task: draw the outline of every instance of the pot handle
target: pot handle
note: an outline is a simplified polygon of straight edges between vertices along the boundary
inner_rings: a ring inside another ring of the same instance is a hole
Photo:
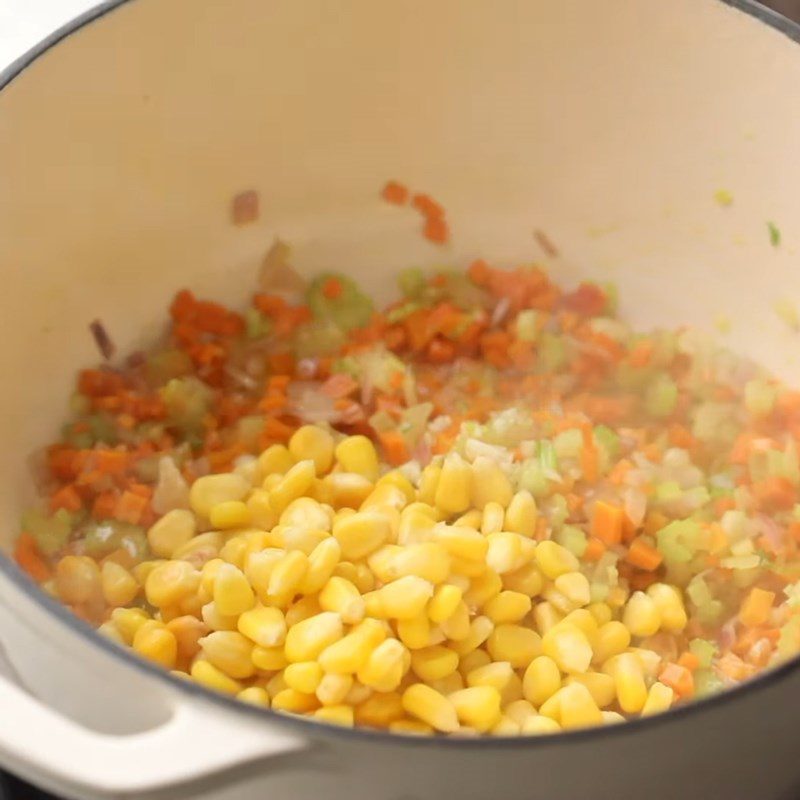
[[[175,703],[172,715],[163,724],[148,731],[125,735],[108,735],[88,729],[49,708],[0,674],[0,760],[24,777],[63,792],[66,785],[95,796],[121,797],[145,795],[156,790],[163,791],[257,759],[296,752],[308,745],[302,739],[241,715],[235,717],[207,701],[174,695]]]

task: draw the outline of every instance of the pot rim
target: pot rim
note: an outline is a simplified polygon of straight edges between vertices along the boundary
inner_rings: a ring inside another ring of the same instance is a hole
[[[316,722],[312,719],[258,707],[174,676],[169,672],[135,655],[133,651],[116,645],[39,588],[6,554],[0,552],[0,575],[89,644],[102,650],[127,666],[159,680],[186,697],[211,702],[223,709],[255,719],[266,719],[314,739],[320,738],[416,747],[455,749],[524,749],[587,742],[630,734],[681,721],[746,695],[753,695],[786,682],[789,677],[800,671],[800,655],[732,688],[652,716],[636,718],[617,725],[589,727],[577,730],[532,736],[465,737],[453,736],[422,737],[366,728],[349,728]],[[133,0],[104,0],[58,28],[0,71],[0,93],[38,59],[61,41]],[[800,44],[800,25],[754,0],[718,0],[749,15]]]

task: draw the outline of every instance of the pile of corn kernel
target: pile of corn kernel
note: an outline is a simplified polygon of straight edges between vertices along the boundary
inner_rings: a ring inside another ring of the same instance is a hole
[[[99,629],[112,639],[159,664],[206,687],[258,705],[345,726],[359,725],[412,734],[509,735],[548,733],[664,711],[676,700],[673,689],[656,679],[662,658],[655,651],[631,645],[641,638],[682,631],[688,620],[679,588],[655,582],[644,592],[613,588],[605,602],[591,602],[589,584],[575,555],[552,540],[536,541],[537,506],[531,494],[515,487],[494,460],[480,455],[470,462],[454,452],[434,459],[413,484],[400,470],[383,474],[373,443],[363,435],[344,437],[318,426],[299,427],[286,446],[276,444],[227,473],[202,476],[191,485],[186,508],[174,508],[158,520],[146,534],[155,558],[128,569],[109,560],[101,568],[87,556],[66,555],[56,565],[55,584],[60,597],[77,600],[98,584],[107,603],[116,607]],[[148,609],[128,606],[142,588]]]

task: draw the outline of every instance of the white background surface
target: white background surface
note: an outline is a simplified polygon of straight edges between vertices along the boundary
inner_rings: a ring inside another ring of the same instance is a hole
[[[71,19],[97,4],[100,0],[0,0],[0,71],[53,31],[63,25]]]

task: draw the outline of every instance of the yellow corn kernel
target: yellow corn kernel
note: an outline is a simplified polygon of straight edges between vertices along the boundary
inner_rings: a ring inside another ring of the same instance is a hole
[[[391,691],[397,688],[403,675],[403,662],[406,649],[398,639],[388,638],[382,642],[371,652],[366,661],[357,671],[357,677],[360,683],[378,691]]]
[[[498,721],[487,733],[492,736],[502,737],[519,736],[521,732],[521,728],[519,724],[509,716],[503,713]]]
[[[456,520],[452,522],[452,525],[458,527],[466,527],[479,531],[482,520],[482,513],[477,509],[472,509],[459,516]]]
[[[536,544],[531,540],[526,538],[519,534],[506,531],[502,531],[486,536],[489,546],[486,558],[487,565],[500,575],[514,571],[532,562],[536,551]]]
[[[241,570],[232,564],[224,563],[218,568],[214,581],[213,595],[215,604],[220,614],[227,616],[236,616],[253,607],[255,603],[255,596],[252,588],[247,578]]]
[[[481,518],[480,531],[485,536],[491,533],[499,532],[503,529],[505,513],[504,508],[500,503],[493,501],[489,501],[484,506]]]
[[[502,591],[486,603],[483,610],[486,615],[496,624],[519,622],[531,609],[532,605],[530,597],[522,593],[511,591]]]
[[[531,562],[519,568],[502,576],[502,582],[503,588],[523,594],[529,597],[534,597],[540,594],[543,588],[544,582],[542,575],[535,563]]]
[[[422,470],[422,472],[419,483],[418,494],[418,500],[431,506],[436,508],[435,500],[442,471],[442,464],[435,460]]]
[[[391,537],[391,523],[387,515],[376,509],[365,510],[343,517],[338,514],[333,526],[333,535],[340,545],[343,558],[350,560],[356,560],[367,556],[376,550]]]
[[[395,573],[393,566],[393,561],[397,554],[401,552],[403,548],[394,544],[387,544],[375,551],[368,557],[367,562],[369,568],[373,574],[380,582],[385,583],[393,580],[398,577]],[[355,566],[353,566],[353,572],[355,572]]]
[[[436,730],[446,733],[452,733],[459,729],[459,722],[455,708],[450,700],[430,687],[423,684],[417,683],[408,687],[402,695],[402,701],[403,707],[408,714],[426,723]]]
[[[309,497],[299,497],[288,504],[280,515],[279,524],[287,528],[297,528],[303,530],[320,530],[326,532],[330,530],[332,518],[323,505]]]
[[[493,663],[491,658],[485,650],[481,649],[477,649],[459,658],[458,668],[462,675],[466,677],[472,671]]]
[[[379,464],[377,454],[374,446],[370,439],[362,435],[348,436],[335,447],[335,456],[343,471],[358,474],[373,482],[378,478]]]
[[[282,671],[269,678],[265,683],[262,682],[269,694],[272,699],[280,692],[288,688],[283,675]]]
[[[176,618],[167,623],[167,628],[176,637],[178,658],[188,661],[195,657],[200,649],[199,639],[207,632],[207,628],[202,621],[191,615],[183,615]]]
[[[177,658],[177,641],[174,635],[162,624],[153,621],[149,621],[142,624],[136,631],[133,637],[132,648],[139,655],[169,669],[174,668]]]
[[[381,623],[373,619],[366,619],[349,633],[339,640],[334,642],[321,652],[318,659],[325,672],[338,674],[345,673],[355,673],[364,665],[372,652],[387,636],[386,630]]]
[[[552,580],[566,573],[579,571],[579,562],[573,553],[555,542],[548,540],[537,543],[535,556],[536,562],[544,576]]]
[[[278,608],[260,606],[244,612],[238,617],[237,624],[238,631],[250,640],[263,648],[271,648],[283,645],[286,635],[287,627],[283,612]]]
[[[514,671],[509,681],[503,689],[501,695],[502,705],[504,706],[510,703],[524,698],[522,687],[522,678]]]
[[[488,568],[484,562],[467,560],[456,557],[451,557],[451,566],[452,576],[462,578],[473,578],[481,576]]]
[[[661,616],[654,600],[648,595],[640,591],[636,591],[631,595],[624,609],[622,621],[633,636],[645,637],[653,635],[659,630],[661,623]]]
[[[289,662],[311,661],[316,659],[325,648],[342,638],[343,634],[342,621],[339,615],[334,612],[323,612],[298,622],[289,628],[285,642],[285,654]]]
[[[375,693],[372,689],[349,677],[352,679],[352,683],[344,698],[345,703],[354,707],[364,702]]]
[[[209,515],[210,522],[213,527],[224,530],[244,527],[251,523],[250,513],[246,504],[240,500],[228,500],[214,505],[211,509]]]
[[[314,694],[320,683],[323,677],[323,671],[321,666],[315,661],[299,662],[288,665],[285,669],[283,675],[288,687],[305,694]]]
[[[480,732],[486,732],[499,721],[501,714],[501,696],[497,689],[491,686],[485,685],[470,687],[456,691],[448,695],[448,699],[452,704],[460,721],[464,724]]]
[[[444,523],[437,523],[434,528],[433,534],[436,541],[442,544],[450,555],[464,560],[481,562],[485,560],[489,545],[487,538],[475,529],[467,526],[451,526]]]
[[[435,492],[434,506],[446,515],[452,515],[459,514],[467,510],[470,504],[471,467],[458,453],[453,452],[447,455],[442,466]]]
[[[257,645],[253,649],[251,656],[252,662],[257,669],[267,672],[271,672],[284,669],[288,663],[282,646],[271,647],[267,648]]]
[[[349,508],[354,509],[359,508],[373,490],[373,483],[365,477],[354,472],[343,472],[339,473],[332,473],[325,478],[324,482],[330,493],[330,502],[336,508]]]
[[[295,460],[291,455],[287,447],[280,444],[275,444],[267,448],[258,458],[258,470],[262,480],[271,475],[276,474],[283,475],[294,465]]]
[[[625,713],[637,713],[641,711],[646,703],[648,694],[641,663],[634,654],[622,653],[614,658],[612,671],[615,684],[618,703]]]
[[[55,569],[55,584],[59,596],[64,602],[78,604],[98,599],[102,596],[101,575],[97,564],[91,557],[67,555],[60,559]]]
[[[570,572],[558,576],[554,582],[555,589],[567,598],[573,608],[581,608],[589,604],[591,599],[590,594],[590,587],[588,579],[581,572]]]
[[[394,553],[389,566],[390,573],[389,580],[411,575],[415,575],[428,581],[435,585],[444,582],[449,575],[451,566],[451,558],[446,549],[441,543],[431,541],[417,544],[411,544]]]
[[[484,456],[479,456],[474,459],[472,466],[470,484],[470,498],[473,507],[481,511],[492,501],[504,508],[511,502],[513,491],[511,484],[507,476],[495,460]]]
[[[220,560],[227,562],[241,569],[244,565],[248,548],[248,540],[240,535],[234,535],[226,541],[220,550],[219,554]]]
[[[354,584],[344,578],[332,576],[319,594],[319,603],[321,608],[326,611],[335,611],[339,614],[343,622],[350,624],[356,624],[363,619],[365,611],[365,603],[359,591]]]
[[[386,584],[378,591],[381,605],[386,616],[393,619],[412,619],[422,613],[433,594],[433,585],[428,581],[413,575],[408,575],[399,579]]]
[[[250,677],[255,674],[255,667],[252,660],[253,643],[237,631],[216,631],[198,640],[207,660],[230,677],[238,679]]]
[[[316,470],[314,461],[307,459],[297,463],[271,488],[269,497],[270,505],[279,516],[292,501],[306,494],[314,481]]]
[[[285,613],[285,617],[287,629],[298,623],[315,615],[320,613],[322,609],[319,604],[317,596],[306,596],[292,603]]]
[[[655,651],[650,649],[629,647],[626,652],[634,654],[639,659],[646,676],[654,677],[660,670],[662,663],[662,657]]]
[[[514,494],[507,506],[504,521],[504,530],[515,532],[529,538],[535,535],[538,516],[537,504],[530,492],[526,490],[521,490]]]
[[[120,645],[126,645],[127,643],[118,629],[111,621],[104,622],[97,628],[97,632],[114,642]]]
[[[465,638],[452,642],[452,649],[462,656],[481,646],[490,636],[494,629],[494,625],[488,617],[484,616],[477,616],[470,623],[469,632]]]
[[[612,704],[616,698],[616,693],[615,682],[612,676],[605,673],[597,672],[586,672],[586,673],[570,676],[566,679],[565,684],[580,683],[588,689],[598,707],[604,708]]]
[[[414,502],[416,499],[417,492],[414,486],[408,478],[399,470],[393,470],[380,477],[376,483],[376,487],[387,486],[391,486],[401,490],[406,498],[404,505]]]
[[[523,735],[543,735],[557,733],[561,731],[561,726],[556,720],[542,715],[536,715],[536,716],[526,719],[522,725],[521,731]]]
[[[291,456],[298,462],[305,460],[310,460],[314,463],[317,475],[322,475],[330,469],[333,463],[334,451],[334,442],[333,437],[327,430],[315,425],[304,425],[297,429],[291,437],[288,444],[288,449]]]
[[[655,603],[661,618],[661,628],[669,632],[680,632],[686,627],[688,620],[680,590],[673,586],[662,583],[653,583],[647,590],[647,594]]]
[[[664,712],[670,708],[674,699],[674,693],[673,689],[660,682],[656,682],[650,687],[647,698],[641,712],[641,716],[647,716],[658,713]]]
[[[274,604],[275,599],[269,595],[268,590],[271,574],[275,566],[284,557],[284,550],[276,548],[269,548],[253,553],[246,557],[244,567],[244,574],[260,600],[266,604]]]
[[[242,500],[248,493],[251,487],[249,482],[241,476],[234,473],[222,473],[203,476],[194,481],[190,489],[189,501],[192,509],[198,516],[209,519],[212,508],[222,502]]]
[[[464,601],[460,601],[452,614],[440,624],[441,629],[447,639],[454,641],[465,641],[470,634],[471,629],[469,611]]]
[[[221,615],[216,605],[213,601],[202,606],[201,613],[202,619],[208,628],[214,631],[233,631],[237,629],[237,616]]]
[[[487,649],[494,661],[508,661],[513,668],[526,668],[532,660],[542,654],[542,639],[536,632],[523,626],[512,624],[502,624],[495,626],[487,641]]]
[[[561,622],[548,630],[544,635],[541,642],[544,655],[550,656],[564,673],[582,673],[588,670],[593,655],[592,648],[585,634],[580,628],[567,623]]]
[[[469,587],[464,593],[463,599],[468,606],[475,609],[483,607],[487,603],[494,597],[499,594],[503,587],[503,583],[500,577],[494,570],[488,569],[481,574],[475,577],[470,580]]]
[[[219,568],[226,562],[221,558],[213,558],[204,563],[200,571],[201,573],[200,589],[204,597],[213,598],[213,593],[214,584]]]
[[[522,699],[511,702],[503,707],[503,715],[512,720],[520,729],[526,720],[536,716],[537,713],[535,707],[527,700]]]
[[[267,591],[269,595],[278,597],[295,594],[299,585],[307,572],[309,560],[305,553],[299,550],[291,550],[275,563],[270,575]]]
[[[184,544],[176,548],[172,555],[172,559],[180,559],[189,561],[199,568],[208,560],[217,556],[223,543],[223,536],[221,532],[215,531],[209,531],[194,536]],[[142,579],[137,577],[141,583]]]
[[[250,516],[251,524],[263,530],[270,530],[277,524],[278,516],[272,508],[269,499],[269,492],[262,489],[256,489],[251,493],[246,502],[247,509]]]
[[[563,616],[550,602],[544,601],[536,604],[533,610],[533,617],[536,628],[539,633],[543,635],[556,625],[563,620]]]
[[[429,682],[447,677],[456,671],[459,661],[459,657],[453,650],[446,647],[437,645],[411,652],[411,665],[412,669],[419,679],[425,682]]]
[[[630,644],[631,638],[630,632],[622,622],[612,620],[600,626],[593,639],[594,663],[602,664],[610,658],[625,651]]]
[[[433,537],[434,530],[436,523],[431,515],[415,508],[406,507],[401,514],[399,523],[397,540],[399,545],[411,545],[430,541]]]
[[[145,584],[145,595],[149,603],[154,606],[161,607],[173,605],[186,596],[193,593],[198,589],[200,582],[200,574],[192,565],[185,561],[167,561],[155,566],[147,577]]]
[[[130,645],[138,628],[150,618],[144,610],[137,608],[116,608],[111,613],[111,620],[121,635],[126,644]]]
[[[596,602],[590,604],[587,608],[594,618],[598,627],[604,625],[612,620],[613,616],[611,610],[607,604],[602,602]]]
[[[271,704],[272,710],[290,712],[296,714],[302,714],[314,711],[319,708],[320,703],[314,694],[309,694],[303,693],[291,688],[287,688],[275,694],[272,698]]]
[[[560,708],[562,692],[564,687],[562,685],[553,695],[543,702],[539,708],[539,714],[543,716],[548,717],[560,723]]]
[[[234,695],[238,695],[243,689],[242,685],[237,681],[230,677],[206,660],[198,659],[192,665],[190,674],[194,681],[207,688],[223,693]]]
[[[583,631],[590,643],[593,642],[598,630],[598,626],[594,618],[588,610],[584,608],[573,610],[562,619],[564,623],[574,625]]]
[[[331,705],[316,710],[313,715],[316,720],[330,724],[346,727],[353,727],[354,723],[354,710],[351,706],[345,705]]]
[[[606,725],[611,724],[615,724],[626,721],[625,717],[617,712],[603,710],[602,713],[603,724]]]
[[[412,619],[406,619],[398,620],[396,626],[398,637],[409,650],[416,650],[427,647],[430,643],[431,627],[428,615],[424,611]]]
[[[349,693],[353,687],[353,679],[351,674],[324,674],[315,691],[317,699],[325,706],[334,706],[347,702]]]
[[[333,574],[341,558],[341,546],[335,538],[329,537],[318,544],[308,557],[307,570],[298,587],[299,592],[306,594],[313,594],[321,590]]]
[[[390,732],[401,735],[416,736],[431,736],[434,732],[434,728],[421,720],[411,719],[401,719],[390,723],[389,728]]]
[[[399,513],[405,506],[407,502],[407,497],[403,490],[395,485],[378,482],[373,490],[363,502],[360,507],[362,511],[371,509],[382,510],[390,509],[397,515],[398,525],[399,523]]]
[[[613,609],[618,609],[625,605],[628,598],[629,592],[625,587],[619,585],[613,587],[610,589],[606,598],[606,603]]]
[[[460,673],[456,671],[445,677],[428,682],[429,686],[438,692],[446,696],[454,692],[465,688],[464,680]],[[406,687],[415,681],[411,675]]]
[[[501,662],[491,662],[483,666],[479,666],[466,674],[466,682],[468,686],[490,686],[496,689],[500,693],[502,693],[511,680],[514,673],[511,664],[506,661]]]
[[[176,550],[189,542],[196,533],[196,518],[190,511],[183,509],[174,509],[169,511],[152,525],[147,533],[148,542],[154,555],[163,558],[172,558]]]
[[[592,695],[587,687],[580,683],[573,683],[565,686],[560,690],[560,723],[564,729],[570,729],[595,725],[602,723],[602,715]]]
[[[401,695],[397,692],[380,693],[373,694],[355,709],[355,721],[360,725],[379,728],[386,728],[391,723],[403,718],[405,713],[403,708]]]
[[[459,588],[451,584],[443,584],[437,588],[427,606],[427,614],[431,621],[438,624],[443,622],[454,614],[458,606],[462,599],[463,593]]]
[[[264,707],[269,707],[270,703],[269,696],[267,692],[263,687],[253,686],[242,690],[236,696],[238,700],[257,706]]]
[[[122,566],[112,561],[105,561],[101,569],[101,582],[103,597],[108,605],[116,607],[125,605],[131,602],[138,594],[139,586],[136,580],[130,572]]]

